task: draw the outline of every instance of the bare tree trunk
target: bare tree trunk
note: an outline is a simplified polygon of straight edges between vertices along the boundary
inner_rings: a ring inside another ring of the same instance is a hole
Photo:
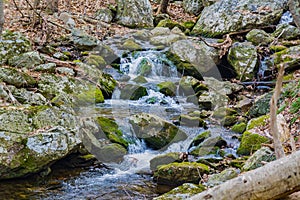
[[[270,128],[273,139],[274,146],[276,158],[277,159],[281,158],[285,156],[283,147],[282,146],[280,139],[280,133],[278,129],[277,120],[277,103],[280,96],[281,91],[284,72],[284,65],[280,65],[280,69],[278,73],[276,84],[274,91],[274,93],[270,101]]]
[[[2,34],[4,23],[4,0],[0,0],[0,37]]]
[[[167,9],[169,2],[169,0],[161,0],[159,8],[157,12],[157,14],[163,13],[167,13]]]
[[[193,200],[197,200],[201,199],[206,200],[272,200],[279,199],[285,197],[290,194],[300,190],[300,150],[288,156],[271,162],[264,166],[248,172],[243,174],[220,185],[216,186],[196,195],[191,198]]]

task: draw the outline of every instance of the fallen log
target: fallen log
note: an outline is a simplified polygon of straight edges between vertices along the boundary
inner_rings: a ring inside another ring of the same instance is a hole
[[[220,185],[209,189],[190,198],[193,200],[273,200],[282,198],[286,197],[290,194],[300,190],[300,151],[298,151],[288,156],[269,163],[264,166],[254,170],[245,173]]]

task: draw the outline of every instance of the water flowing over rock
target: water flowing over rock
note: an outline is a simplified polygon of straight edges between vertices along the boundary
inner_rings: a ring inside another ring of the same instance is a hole
[[[153,27],[153,18],[151,5],[149,1],[150,0],[131,0],[125,1],[121,0],[117,0],[117,14],[116,18],[118,22],[119,23],[125,26],[136,28],[141,27],[139,28],[148,27]]]
[[[164,120],[157,116],[150,114],[144,113],[140,113],[142,114],[137,114],[130,117],[129,121],[130,123],[133,127],[134,132],[138,138],[145,140],[146,144],[150,147],[154,149],[160,149],[165,148],[171,144],[185,139],[187,138],[187,136],[184,132],[174,125]]]
[[[197,23],[193,30],[193,33],[198,34],[209,36],[217,36],[236,31],[249,28],[256,28],[260,26],[268,26],[272,24],[276,24],[279,20],[284,10],[286,9],[288,0],[220,0],[212,5],[204,8],[201,14],[200,18]]]

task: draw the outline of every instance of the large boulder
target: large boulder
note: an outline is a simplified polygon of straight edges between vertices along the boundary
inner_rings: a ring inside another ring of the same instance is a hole
[[[208,174],[209,170],[208,166],[207,166],[203,164],[192,162],[183,162],[181,163],[172,163],[167,165],[163,165],[158,168],[154,173],[154,179],[158,184],[169,185],[173,185],[178,186],[184,183],[193,183],[198,184],[201,179],[202,174]]]
[[[12,66],[14,66],[20,68],[24,67],[25,68],[29,68],[29,69],[34,67],[35,66],[42,64],[44,62],[40,55],[37,51],[32,51],[34,52],[27,52],[20,55],[13,56],[13,57],[8,60],[8,64]]]
[[[286,9],[288,0],[220,0],[210,6],[204,8],[201,14],[200,18],[197,23],[193,30],[193,33],[198,34],[202,34],[208,36],[218,36],[223,35],[227,33],[249,28],[254,28],[260,26],[268,26],[272,24],[276,24],[279,20],[284,10]]]
[[[165,120],[164,120],[157,116],[151,114],[145,113],[140,113],[142,114],[137,114],[130,117],[129,121],[132,126],[136,136],[141,139],[145,140],[146,144],[151,148],[156,149],[160,149],[165,148],[171,144],[185,139],[187,138],[187,136],[184,132],[174,125]]]
[[[220,173],[211,175],[208,176],[208,180],[206,184],[207,186],[212,187],[220,184],[226,181],[234,178],[238,176],[238,171],[236,169],[232,168],[229,168],[224,170]]]
[[[117,0],[117,14],[116,18],[119,24],[130,27],[135,28],[140,27],[138,28],[149,27],[153,27],[153,17],[151,5],[149,0],[131,0],[125,1],[121,0]]]
[[[130,84],[128,84],[119,90],[121,90],[120,98],[122,99],[129,100],[137,100],[144,96],[146,96],[148,93],[146,88],[142,86]]]
[[[228,59],[228,61],[234,68],[238,78],[242,80],[252,80],[253,77],[255,77],[255,71],[258,64],[258,55],[256,51],[256,47],[250,43],[249,42],[245,42],[241,43],[237,42],[232,45],[232,46],[229,51],[227,59]]]
[[[182,159],[180,157],[181,153],[179,152],[171,152],[169,153],[157,156],[150,160],[150,169],[153,171],[157,169],[160,165],[165,165],[174,162],[182,162]]]
[[[36,80],[32,77],[25,73],[19,71],[13,68],[8,68],[0,67],[0,78],[1,82],[5,82],[7,84],[12,85],[19,88],[20,87],[32,87],[36,85]]]
[[[277,67],[278,66],[282,64],[285,66],[285,70],[290,70],[297,69],[298,65],[298,64],[300,61],[299,53],[300,49],[300,45],[296,45],[298,46],[293,46],[281,51],[275,53],[271,56],[274,58],[274,63]]]
[[[262,167],[265,163],[266,162],[270,162],[276,160],[276,158],[274,152],[268,147],[262,147],[253,154],[245,163],[242,168],[243,171],[247,171],[255,169],[259,167]]]
[[[197,79],[201,80],[205,73],[211,70],[216,69],[216,66],[219,62],[218,54],[217,50],[211,47],[206,46],[204,43],[200,42],[201,43],[196,43],[190,40],[179,40],[171,45],[170,49],[167,53],[167,57],[176,65],[178,72],[184,75],[192,76]]]

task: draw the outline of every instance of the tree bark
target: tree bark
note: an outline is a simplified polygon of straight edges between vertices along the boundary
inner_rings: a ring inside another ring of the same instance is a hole
[[[167,9],[169,2],[169,0],[161,0],[159,8],[157,12],[157,14],[163,13],[167,14]]]
[[[276,158],[277,159],[281,158],[285,156],[283,147],[280,140],[280,134],[281,134],[278,129],[277,118],[277,103],[280,96],[281,91],[284,72],[284,67],[285,66],[281,65],[278,74],[276,84],[273,95],[270,101],[270,130],[273,137],[273,140]]]
[[[300,150],[290,155],[269,163],[264,166],[251,171],[245,173],[220,185],[216,186],[196,195],[191,198],[193,200],[229,200],[273,200],[285,197],[290,194],[300,190]]]
[[[4,0],[0,0],[0,37],[1,37],[3,29],[4,23]]]

